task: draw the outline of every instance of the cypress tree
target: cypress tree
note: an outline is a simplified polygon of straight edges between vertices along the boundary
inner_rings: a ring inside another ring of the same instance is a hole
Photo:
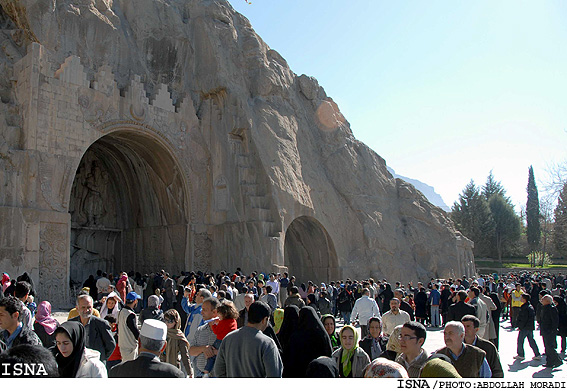
[[[565,183],[560,193],[557,206],[555,210],[554,235],[555,246],[558,251],[563,257],[567,257],[567,183]]]
[[[540,215],[540,209],[538,193],[534,175],[533,167],[529,166],[529,175],[527,189],[526,224],[527,222],[527,239],[529,248],[532,252],[538,250],[541,236]]]

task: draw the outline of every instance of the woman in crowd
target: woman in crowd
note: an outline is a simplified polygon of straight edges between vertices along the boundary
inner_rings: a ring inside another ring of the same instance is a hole
[[[332,351],[330,339],[320,319],[313,308],[309,306],[305,306],[299,312],[299,322],[296,330],[291,336],[287,345],[284,349],[282,360],[284,366],[283,377],[305,377],[308,364],[313,360],[321,356],[331,357]]]
[[[395,327],[387,342],[386,347],[386,351],[380,356],[382,357],[394,361],[399,353],[401,352],[401,348],[400,343],[399,336],[401,333],[402,325],[400,325]]]
[[[113,315],[117,319],[121,308],[119,304],[120,297],[117,293],[113,291],[107,295],[105,300],[101,307],[100,314],[100,318],[104,319],[108,315]]]
[[[56,319],[52,317],[51,310],[51,304],[47,301],[42,301],[39,306],[35,318],[34,326],[34,330],[40,339],[44,347],[49,348],[54,345],[55,340],[55,336],[54,332],[60,325]]]
[[[105,366],[100,360],[100,352],[85,347],[85,330],[83,326],[80,322],[71,321],[64,323],[54,331],[56,343],[55,350],[55,357],[58,365],[60,377],[73,378],[107,378],[107,372]]]
[[[426,325],[427,321],[427,305],[428,297],[424,287],[420,287],[419,292],[415,296],[415,315],[416,321]]]
[[[336,330],[336,321],[333,315],[327,314],[322,316],[322,322],[325,329],[330,338],[331,342],[332,349],[335,350],[341,346],[340,342],[340,338]]]
[[[181,319],[178,311],[174,309],[170,309],[164,313],[164,321],[167,326],[167,343],[166,348],[162,356],[162,361],[172,364],[183,371],[188,376],[193,378],[193,370],[189,358],[189,343],[181,329]],[[179,363],[179,355],[181,359]]]
[[[274,326],[273,328],[276,335],[279,334],[284,318],[285,313],[283,308],[277,308],[273,313],[273,320]]]
[[[293,333],[297,328],[299,321],[299,308],[294,305],[290,305],[284,308],[284,318],[278,334],[277,335],[278,339],[283,350],[285,351],[288,344],[290,338]]]
[[[124,272],[119,279],[116,285],[116,290],[119,294],[122,302],[124,303],[126,299],[126,295],[129,293],[128,290],[128,275]]]
[[[554,296],[553,299],[554,303],[557,308],[559,320],[558,335],[561,341],[561,353],[565,353],[566,349],[567,331],[567,306],[563,297],[559,296]]]
[[[368,355],[358,345],[358,335],[356,329],[350,325],[345,325],[339,332],[341,347],[332,354],[332,357],[336,362],[339,368],[339,377],[348,378],[359,378],[363,377],[363,372],[365,368],[370,362]]]

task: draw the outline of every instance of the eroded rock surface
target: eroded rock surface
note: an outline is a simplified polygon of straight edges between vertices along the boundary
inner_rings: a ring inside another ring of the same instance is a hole
[[[471,242],[457,233],[449,217],[410,185],[391,176],[382,158],[356,139],[338,107],[313,77],[295,75],[281,56],[262,41],[245,17],[235,12],[226,1],[148,0],[0,0],[0,237],[0,269],[15,274],[31,269],[33,276],[44,278],[42,294],[57,295],[48,285],[80,281],[101,266],[115,272],[134,270],[147,272],[166,267],[174,273],[192,269],[288,270],[303,280],[373,277],[407,281],[473,272]],[[59,303],[69,299],[61,292]]]

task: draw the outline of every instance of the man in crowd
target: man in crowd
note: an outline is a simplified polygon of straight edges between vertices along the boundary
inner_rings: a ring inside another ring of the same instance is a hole
[[[31,330],[33,330],[33,325],[34,321],[31,312],[26,305],[30,292],[32,288],[31,284],[25,281],[18,281],[15,286],[14,295],[16,298],[20,300],[23,305],[22,309],[21,318],[22,322],[25,326]]]
[[[433,288],[430,292],[428,299],[430,303],[430,311],[431,327],[439,327],[441,323],[440,319],[440,315],[441,295],[439,291],[439,286],[437,283],[433,283],[432,288]]]
[[[167,327],[163,322],[153,319],[148,319],[144,323],[139,334],[139,356],[134,360],[123,362],[113,367],[109,373],[109,377],[114,378],[138,378],[142,377],[153,378],[185,378],[183,372],[176,367],[168,363],[161,362],[159,357],[164,351],[166,347]]]
[[[139,332],[137,328],[137,318],[134,309],[137,305],[138,301],[140,297],[136,292],[132,291],[126,295],[126,304],[118,314],[118,331],[119,337],[118,342],[123,362],[135,360],[138,354],[138,344]]]
[[[397,289],[392,293],[394,293],[394,297],[398,299],[400,304],[399,306],[399,310],[407,312],[410,317],[410,320],[413,321],[415,320],[415,316],[414,311],[411,305],[407,302],[403,300],[404,296],[404,291],[401,289]]]
[[[103,272],[102,271],[99,279],[98,277],[96,281],[96,285],[98,292],[98,300],[102,299],[102,297],[109,293],[108,289],[111,284],[110,280],[107,278],[107,274]]]
[[[487,329],[489,320],[488,309],[484,301],[479,298],[480,292],[479,288],[473,286],[468,290],[469,304],[475,308],[475,316],[479,319],[480,323],[479,331],[479,335],[484,337]]]
[[[462,318],[461,322],[465,329],[465,343],[469,345],[475,346],[481,349],[485,352],[486,356],[485,356],[491,370],[493,378],[503,378],[504,375],[498,352],[494,344],[487,340],[479,337],[479,328],[480,322],[477,317],[471,315],[467,315]]]
[[[408,313],[404,311],[399,309],[400,304],[400,300],[397,298],[392,298],[390,301],[390,311],[387,311],[382,317],[382,322],[383,334],[389,337],[393,331],[396,326],[404,324],[411,321],[410,317]]]
[[[532,333],[535,329],[535,311],[530,302],[531,300],[530,294],[522,294],[521,300],[522,304],[517,319],[517,326],[519,330],[517,342],[517,355],[513,358],[521,360],[525,359],[524,343],[526,336],[533,352],[535,360],[541,360],[540,351]]]
[[[559,323],[559,320],[557,308],[553,304],[553,300],[551,296],[546,294],[541,300],[542,307],[541,311],[540,332],[543,339],[545,349],[546,361],[545,367],[554,368],[562,365],[562,360],[557,353],[556,349],[557,347],[557,341],[556,337]]]
[[[521,295],[525,293],[522,289],[520,284],[516,282],[515,289],[511,293],[511,328],[517,328],[517,319],[520,309],[521,305]]]
[[[193,368],[194,369],[195,377],[203,377],[207,359],[217,355],[217,350],[212,346],[216,340],[216,336],[212,330],[210,322],[206,322],[218,316],[217,315],[217,308],[220,303],[217,298],[212,297],[203,300],[201,314],[205,323],[198,328],[193,338],[189,340],[190,346],[189,354],[195,358],[194,362],[195,364]]]
[[[395,360],[406,369],[410,378],[419,378],[422,367],[428,359],[428,354],[422,347],[426,338],[426,329],[424,325],[418,322],[412,321],[405,323],[402,327],[400,335],[400,342],[401,352]]]
[[[215,363],[214,372],[217,377],[245,377],[249,378],[268,377],[282,377],[283,369],[282,361],[275,342],[262,333],[267,328],[271,311],[268,305],[262,302],[255,302],[250,305],[247,324],[243,327],[228,334],[223,341],[219,349],[217,358]]]
[[[464,344],[465,328],[461,322],[451,321],[445,326],[444,333],[444,339],[446,346],[436,352],[445,355],[450,358],[453,365],[462,378],[490,378],[492,374],[485,356],[485,352],[479,348],[474,346]]]
[[[457,302],[451,305],[450,304],[448,315],[448,321],[455,321],[460,322],[463,316],[468,315],[476,315],[476,311],[473,306],[465,302],[467,296],[467,292],[463,290],[459,290],[455,296],[457,300]]]
[[[362,290],[362,296],[356,300],[355,304],[352,310],[350,319],[353,321],[359,316],[359,322],[361,329],[361,338],[365,338],[367,336],[368,328],[368,322],[370,318],[375,317],[380,318],[380,312],[376,302],[373,298],[370,297],[370,291],[367,287]]]
[[[42,346],[42,344],[35,332],[20,321],[20,315],[23,311],[24,304],[20,300],[12,296],[6,296],[0,300],[0,344],[5,350],[21,344],[38,345]]]
[[[244,326],[248,323],[249,309],[252,303],[254,303],[254,296],[251,294],[247,293],[244,298],[244,300],[245,308],[240,311],[239,312],[239,317],[237,320],[237,327],[240,328]]]
[[[70,321],[74,321],[82,323],[85,329],[86,343],[86,347],[100,352],[100,360],[104,362],[108,359],[116,347],[116,343],[114,339],[110,325],[106,320],[93,316],[93,300],[91,296],[87,294],[80,294],[76,300],[76,306],[79,316],[70,319]]]
[[[185,336],[189,340],[191,340],[195,334],[197,330],[203,323],[203,318],[201,314],[203,301],[208,298],[212,297],[211,292],[205,288],[200,288],[195,296],[195,304],[189,304],[190,291],[185,291],[184,296],[182,300],[182,308],[188,315],[184,331]]]

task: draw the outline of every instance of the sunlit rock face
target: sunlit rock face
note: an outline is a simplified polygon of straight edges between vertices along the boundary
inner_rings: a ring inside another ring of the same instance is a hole
[[[315,78],[292,73],[284,59],[257,36],[247,19],[234,11],[226,1],[148,0],[84,0],[80,1],[0,0],[0,186],[0,269],[15,276],[27,270],[38,283],[40,296],[62,306],[73,300],[67,286],[80,284],[97,270],[153,272],[164,268],[177,275],[182,270],[218,271],[222,269],[267,272],[288,270],[299,282],[371,277],[414,282],[433,276],[446,277],[473,273],[471,242],[457,233],[449,217],[410,185],[391,176],[383,159],[354,137],[349,124]]]

